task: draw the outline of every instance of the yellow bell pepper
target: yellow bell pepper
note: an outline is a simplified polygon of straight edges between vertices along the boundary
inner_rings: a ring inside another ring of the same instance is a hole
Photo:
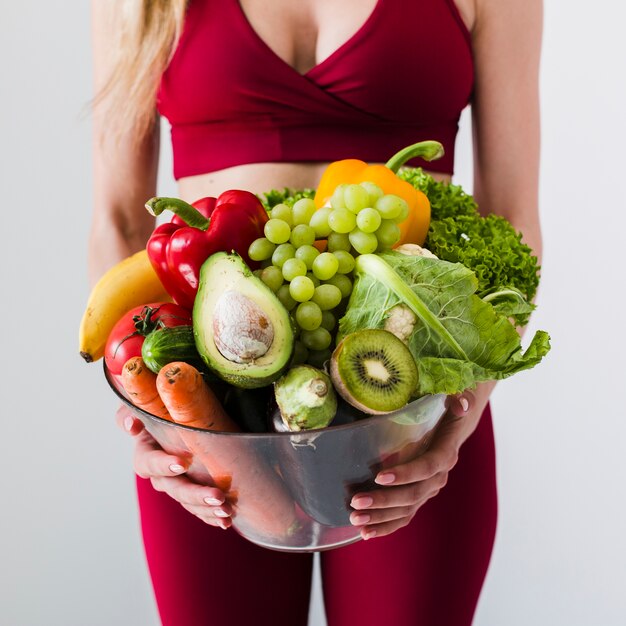
[[[396,154],[384,165],[377,164],[371,165],[356,159],[346,159],[331,163],[324,172],[316,191],[315,202],[318,208],[324,206],[329,200],[338,185],[371,182],[379,186],[385,194],[394,194],[404,199],[409,207],[409,216],[399,224],[401,238],[397,245],[404,243],[415,243],[420,245],[424,243],[430,222],[430,204],[425,194],[397,176],[396,172],[409,158],[420,157],[428,161],[440,158],[443,154],[443,146],[437,141],[423,141],[407,147]]]

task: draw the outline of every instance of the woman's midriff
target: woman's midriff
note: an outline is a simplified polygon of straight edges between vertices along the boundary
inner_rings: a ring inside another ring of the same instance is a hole
[[[192,202],[202,197],[209,196],[217,196],[225,190],[234,189],[243,189],[256,193],[261,193],[274,189],[281,189],[288,187],[293,189],[316,188],[328,163],[260,163],[246,164],[200,175],[182,178],[178,181],[180,197],[188,202]],[[450,181],[450,175],[430,172],[438,180]]]

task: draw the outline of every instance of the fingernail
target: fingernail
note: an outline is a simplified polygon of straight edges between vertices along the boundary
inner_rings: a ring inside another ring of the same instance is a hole
[[[359,525],[363,525],[369,522],[371,518],[372,517],[368,514],[353,514],[350,516],[350,520],[352,524],[357,526]]]
[[[178,474],[182,473],[186,470],[185,469],[182,465],[178,464],[172,464],[168,467],[172,473]]]
[[[373,504],[373,498],[369,496],[360,496],[352,499],[351,506],[354,508],[360,509],[367,508]]]
[[[368,531],[363,531],[362,533],[362,537],[364,540],[368,540],[376,536],[378,531],[374,530],[370,530]]]
[[[221,529],[226,530],[228,529],[228,525],[226,521],[224,520],[218,520],[218,524]]]
[[[395,474],[391,473],[385,473],[378,475],[375,480],[376,484],[387,485],[393,483],[396,479],[396,478]]]
[[[222,504],[223,504],[223,500],[221,500],[214,498],[209,497],[205,497],[204,500],[205,503],[212,506],[218,506]]]
[[[469,402],[466,397],[462,396],[461,396],[459,400],[461,407],[465,413],[469,408]]]
[[[216,509],[214,512],[214,513],[217,517],[224,518],[230,517],[230,515],[228,513],[221,509]]]
[[[134,421],[133,417],[129,416],[127,416],[124,420],[124,427],[126,431],[130,432],[133,426],[134,422]]]

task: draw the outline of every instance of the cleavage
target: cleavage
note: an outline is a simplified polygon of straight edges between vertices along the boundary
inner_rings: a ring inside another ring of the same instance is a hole
[[[321,0],[317,2],[294,2],[290,0],[274,0],[270,2],[259,0],[233,0],[239,3],[241,11],[255,34],[272,53],[297,72],[304,76],[350,42],[369,20],[381,0]]]

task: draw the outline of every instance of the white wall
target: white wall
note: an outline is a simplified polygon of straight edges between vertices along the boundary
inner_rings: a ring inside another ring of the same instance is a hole
[[[0,623],[9,626],[148,626],[158,624],[139,541],[133,493],[130,440],[113,425],[115,402],[97,367],[83,364],[76,353],[76,332],[87,294],[85,262],[91,198],[89,121],[79,115],[91,92],[88,2],[45,3],[28,0],[18,3],[3,2],[0,23],[0,170],[2,218],[0,252],[2,303],[0,310],[0,401],[3,429],[0,439]],[[623,239],[626,228],[623,145],[626,140],[623,24],[625,13],[608,0],[595,2],[593,12],[583,0],[547,0],[542,80],[543,144],[541,200],[546,245],[539,307],[531,327],[550,330],[554,350],[541,366],[500,385],[494,398],[499,473],[500,519],[496,548],[476,621],[476,626],[617,626],[626,623],[626,501],[624,484],[626,405],[620,394],[625,374]],[[458,181],[469,185],[469,137],[465,118],[460,141]],[[161,191],[173,190],[166,149]],[[319,603],[314,604],[312,626],[323,625]]]

